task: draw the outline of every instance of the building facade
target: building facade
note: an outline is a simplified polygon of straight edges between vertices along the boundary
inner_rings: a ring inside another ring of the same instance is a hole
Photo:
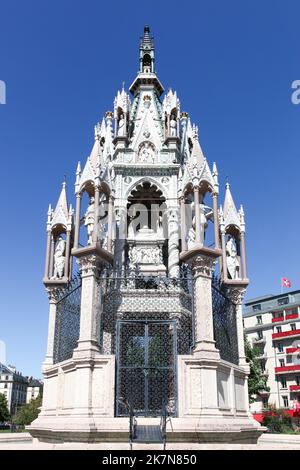
[[[34,377],[29,377],[28,380],[27,390],[26,397],[26,403],[29,403],[40,395],[42,395],[43,385],[42,381],[32,378]]]
[[[19,371],[18,373],[14,366],[7,366],[0,363],[0,393],[4,394],[7,400],[9,413],[12,415],[14,415],[18,408],[26,403],[26,396],[27,392],[28,378],[23,376]]]
[[[166,94],[155,70],[155,50],[149,27],[145,27],[139,50],[139,71],[128,92],[123,89],[116,94],[113,111],[107,111],[101,123],[96,124],[93,148],[83,168],[78,163],[75,180],[75,210],[68,204],[65,182],[55,209],[48,209],[46,255],[44,280],[50,303],[47,352],[43,367],[44,387],[42,412],[29,429],[34,437],[45,440],[128,440],[128,416],[131,409],[139,419],[146,417],[155,419],[166,411],[169,417],[167,432],[170,440],[207,440],[255,441],[262,431],[249,412],[247,386],[248,366],[245,360],[242,317],[242,300],[247,285],[244,212],[242,207],[237,210],[227,183],[223,207],[218,205],[219,185],[216,164],[209,166],[200,146],[197,127],[192,124],[187,113],[181,111],[179,97],[170,89]]]
[[[260,411],[269,404],[274,404],[278,407],[294,409],[300,399],[300,290],[278,295],[265,296],[247,301],[245,305],[244,324],[246,334],[252,346],[256,346],[259,350],[259,357],[262,369],[268,379],[269,393],[264,392],[251,407],[255,411]]]

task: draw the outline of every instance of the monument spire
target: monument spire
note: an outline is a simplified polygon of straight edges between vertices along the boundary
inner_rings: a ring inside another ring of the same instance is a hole
[[[155,55],[154,42],[152,37],[150,37],[150,28],[147,24],[144,27],[144,35],[141,39],[140,46],[140,72],[147,73],[155,73],[154,67]]]

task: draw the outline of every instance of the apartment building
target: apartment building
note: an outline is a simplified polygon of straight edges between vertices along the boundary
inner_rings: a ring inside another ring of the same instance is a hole
[[[267,404],[274,404],[278,407],[292,409],[300,402],[300,290],[278,295],[269,295],[249,300],[245,303],[244,322],[245,332],[251,345],[258,347],[260,364],[263,372],[267,377],[270,391],[263,393],[251,407],[252,411],[260,412]]]

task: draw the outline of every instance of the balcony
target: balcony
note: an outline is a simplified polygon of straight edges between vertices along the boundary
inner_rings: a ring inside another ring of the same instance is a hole
[[[293,313],[295,314],[286,314],[286,320],[290,320],[299,318],[299,317],[298,313]]]
[[[288,373],[292,373],[299,372],[300,370],[300,363],[299,365],[295,365],[285,366],[275,367],[275,373],[278,374],[284,373],[284,374]]]
[[[272,335],[272,339],[274,340],[281,339],[287,337],[295,337],[300,336],[300,329],[298,329],[294,330],[286,331],[278,333],[273,333]]]
[[[281,317],[273,317],[272,319],[272,323],[283,322],[284,320],[284,316],[279,316]]]
[[[292,355],[290,354],[300,353],[300,347],[292,347],[290,348],[286,348],[286,355]]]
[[[253,338],[252,341],[254,345],[259,344],[261,344],[266,343],[266,339],[264,335],[262,338]]]
[[[300,391],[300,385],[290,385],[289,388],[290,391],[293,392]]]

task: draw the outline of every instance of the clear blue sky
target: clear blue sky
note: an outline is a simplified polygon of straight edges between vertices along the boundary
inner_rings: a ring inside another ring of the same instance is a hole
[[[294,289],[300,288],[299,263],[300,257],[299,242],[300,106],[291,104],[291,82],[300,78],[299,37],[300,2],[296,0],[200,1],[103,2],[92,0],[19,1],[0,2],[0,78],[7,84],[7,105],[0,105],[1,206],[0,337],[7,344],[7,361],[14,364],[26,374],[40,376],[40,366],[45,354],[48,316],[48,301],[41,282],[44,264],[46,210],[49,202],[56,203],[64,173],[72,198],[75,168],[78,160],[85,161],[93,142],[93,126],[107,110],[112,109],[114,96],[124,80],[128,87],[138,70],[138,42],[145,23],[150,24],[156,45],[156,68],[163,85],[177,90],[182,107],[199,127],[200,142],[209,162],[217,161],[222,189],[228,175],[236,204],[243,203],[246,211],[248,268],[251,281],[246,298],[280,292],[280,276],[291,277]]]

